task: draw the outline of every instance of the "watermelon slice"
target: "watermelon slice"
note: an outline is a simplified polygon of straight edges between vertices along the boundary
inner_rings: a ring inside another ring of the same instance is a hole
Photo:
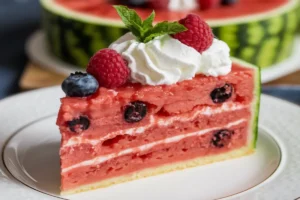
[[[290,55],[292,48],[297,26],[299,20],[297,16],[299,12],[298,0],[278,0],[274,1],[266,0],[240,0],[240,2],[234,6],[220,7],[214,9],[203,11],[194,11],[206,20],[213,29],[216,37],[228,43],[232,56],[240,58],[253,64],[265,68],[286,59]],[[106,47],[122,35],[127,32],[123,24],[111,4],[106,0],[41,0],[43,11],[43,23],[45,28],[50,49],[57,56],[63,60],[78,66],[86,67],[90,57],[98,50]],[[185,16],[187,12],[161,11],[157,10],[156,15],[156,21],[168,20],[173,21],[177,20]],[[145,17],[151,12],[151,9],[136,9],[140,16]]]

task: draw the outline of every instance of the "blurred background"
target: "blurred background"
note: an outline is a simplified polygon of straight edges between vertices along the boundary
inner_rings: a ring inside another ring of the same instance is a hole
[[[116,18],[115,14],[109,8],[111,2],[100,0],[43,0],[41,4],[40,0],[0,0],[0,99],[21,92],[60,84],[69,73],[75,70],[82,70],[90,55],[99,49],[105,47],[112,41],[124,34],[126,30],[117,24],[112,26],[109,20],[104,23],[92,23],[91,21],[96,18],[109,19]],[[191,5],[197,1],[185,0],[172,0],[176,3],[166,9],[164,1],[153,0],[151,4],[143,4],[138,0],[121,1],[121,3],[136,6],[141,14],[149,13],[152,9],[156,9],[159,20],[172,20],[183,16],[182,8],[197,10],[201,16],[208,19],[217,37],[227,42],[231,48],[233,56],[239,57],[262,67],[263,93],[272,95],[300,105],[300,41],[299,37],[300,17],[300,4],[298,0],[241,0],[233,5],[217,5],[221,0],[212,0],[212,5],[199,5],[200,0],[191,9]],[[277,11],[265,17],[260,17],[249,19],[245,17],[253,12],[259,15],[271,10]],[[225,20],[234,17],[235,21],[218,23],[216,21]],[[85,15],[89,15],[88,19],[83,20]],[[65,9],[56,9],[60,6]]]

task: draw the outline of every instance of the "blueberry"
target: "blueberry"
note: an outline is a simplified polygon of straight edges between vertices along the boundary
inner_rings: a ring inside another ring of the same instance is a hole
[[[88,129],[90,125],[90,122],[88,118],[84,116],[79,116],[81,117],[71,120],[73,121],[68,121],[67,124],[70,130],[75,133],[79,133],[83,132],[83,131]]]
[[[147,112],[147,106],[144,102],[140,101],[134,101],[136,102],[132,102],[125,107],[124,118],[126,122],[131,123],[138,122],[140,121],[146,116]]]
[[[234,4],[238,2],[238,0],[222,0],[221,3],[223,5],[230,5]]]
[[[76,72],[71,74],[70,75],[70,76],[63,81],[62,85],[62,89],[68,97],[85,97],[90,95],[96,92],[99,86],[98,81],[91,75],[86,73]]]
[[[216,103],[222,103],[229,99],[232,95],[234,89],[233,88],[231,84],[226,83],[224,86],[217,88],[212,91],[210,95],[213,102]]]
[[[212,145],[218,148],[221,148],[228,145],[230,143],[231,137],[234,133],[233,131],[227,129],[223,129],[215,132],[211,141]]]
[[[141,7],[139,6],[144,6],[147,1],[148,0],[119,0],[119,3],[125,5],[132,6]]]

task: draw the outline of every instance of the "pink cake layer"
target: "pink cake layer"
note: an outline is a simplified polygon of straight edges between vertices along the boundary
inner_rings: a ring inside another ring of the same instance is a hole
[[[65,171],[62,172],[62,183],[61,187],[62,191],[68,190],[83,185],[101,181],[110,178],[134,172],[147,168],[154,168],[164,164],[177,162],[195,158],[228,152],[232,150],[240,148],[246,145],[248,140],[249,126],[249,122],[243,121],[237,125],[231,126],[229,129],[234,132],[229,142],[224,147],[220,148],[213,145],[211,141],[216,131],[212,131],[199,136],[189,137],[183,139],[177,142],[163,144],[157,145],[148,150],[142,151],[137,150],[137,151],[122,156],[118,156],[101,163],[93,162],[94,164],[83,166],[78,166],[74,168],[69,168]]]
[[[129,84],[114,90],[100,88],[97,93],[87,98],[63,98],[57,121],[62,135],[61,152],[61,191],[71,190],[80,186],[94,183],[145,169],[154,168],[167,164],[229,152],[249,145],[252,139],[251,125],[253,93],[254,89],[254,70],[250,68],[243,68],[234,63],[231,73],[225,76],[213,77],[198,75],[191,80],[183,81],[173,85],[155,86],[142,86],[138,84]],[[147,104],[148,110],[146,116],[140,122],[129,123],[124,120],[124,108],[132,101],[141,101]],[[224,103],[214,103],[211,98],[211,91],[226,84],[230,84],[233,88],[232,96]],[[228,144],[223,147],[216,147],[212,142],[216,131],[227,129],[234,132]],[[87,117],[90,123],[88,129],[78,133],[72,132],[68,126],[68,122],[78,118],[82,116]]]
[[[96,156],[104,155],[112,153],[115,153],[128,148],[133,148],[145,144],[157,141],[174,136],[188,133],[210,128],[215,127],[221,127],[226,125],[230,121],[235,121],[241,119],[245,119],[250,120],[251,111],[249,105],[240,109],[231,111],[218,113],[213,115],[208,115],[198,114],[195,118],[187,117],[192,120],[183,121],[177,120],[167,126],[160,126],[157,121],[153,122],[153,125],[146,129],[141,133],[134,132],[131,134],[125,134],[125,131],[119,131],[104,140],[99,140],[97,144],[91,143],[95,140],[84,140],[80,137],[73,142],[79,142],[72,145],[62,146],[60,153],[61,159],[61,167],[63,168],[68,167],[82,161],[89,160]],[[201,108],[199,108],[189,114],[191,116]],[[164,121],[170,119],[170,117],[163,117]],[[93,131],[98,131],[98,129],[93,129]]]
[[[234,88],[234,92],[232,96],[227,102],[241,103],[247,105],[252,102],[253,97],[254,81],[254,73],[253,69],[239,67],[234,64],[231,73],[226,76],[214,77],[210,77],[199,75],[192,79],[180,82],[176,84],[164,86],[142,86],[138,84],[130,84],[112,91],[105,88],[100,88],[96,94],[88,98],[62,98],[62,103],[57,122],[62,134],[62,142],[66,141],[72,137],[77,136],[67,128],[67,121],[70,121],[83,115],[88,117],[91,122],[90,128],[82,133],[81,137],[90,139],[95,138],[97,139],[105,136],[109,133],[149,124],[151,115],[168,116],[191,112],[197,106],[208,106],[215,107],[220,106],[212,101],[210,94],[215,88],[223,86],[226,83],[230,83]],[[146,116],[142,121],[135,123],[127,123],[123,118],[124,107],[129,103],[137,100],[145,102],[148,106],[148,112]]]

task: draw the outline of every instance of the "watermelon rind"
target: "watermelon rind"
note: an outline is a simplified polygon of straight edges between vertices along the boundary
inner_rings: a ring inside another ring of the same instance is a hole
[[[273,10],[258,14],[219,20],[211,20],[207,19],[207,21],[213,29],[215,36],[228,44],[231,49],[231,55],[263,68],[276,64],[289,57],[292,51],[297,28],[300,21],[298,17],[299,11],[298,0],[291,0],[279,8]],[[47,36],[48,46],[52,53],[67,62],[85,68],[90,58],[97,50],[108,47],[113,42],[128,31],[120,20],[112,19],[106,19],[70,10],[58,4],[53,0],[41,0],[41,4],[43,8],[43,26]]]
[[[297,14],[298,12],[298,34],[300,34],[300,0],[299,0],[298,5],[299,3]]]
[[[261,89],[261,68],[252,64],[246,62],[242,60],[235,58],[232,57],[231,60],[235,63],[242,67],[254,69],[255,74],[254,81],[254,87],[252,105],[251,111],[252,113],[251,125],[252,124],[250,127],[252,134],[252,138],[249,139],[249,141],[253,143],[249,145],[251,145],[253,149],[254,147],[255,149],[258,137],[258,124],[260,107]]]
[[[284,60],[290,56],[292,52],[297,29],[298,19],[297,15],[298,9],[297,1],[290,1],[290,3],[279,12],[274,14],[268,18],[241,23],[239,24],[222,26],[213,28],[216,36],[227,43],[231,50],[231,55],[263,68],[276,64]]]

